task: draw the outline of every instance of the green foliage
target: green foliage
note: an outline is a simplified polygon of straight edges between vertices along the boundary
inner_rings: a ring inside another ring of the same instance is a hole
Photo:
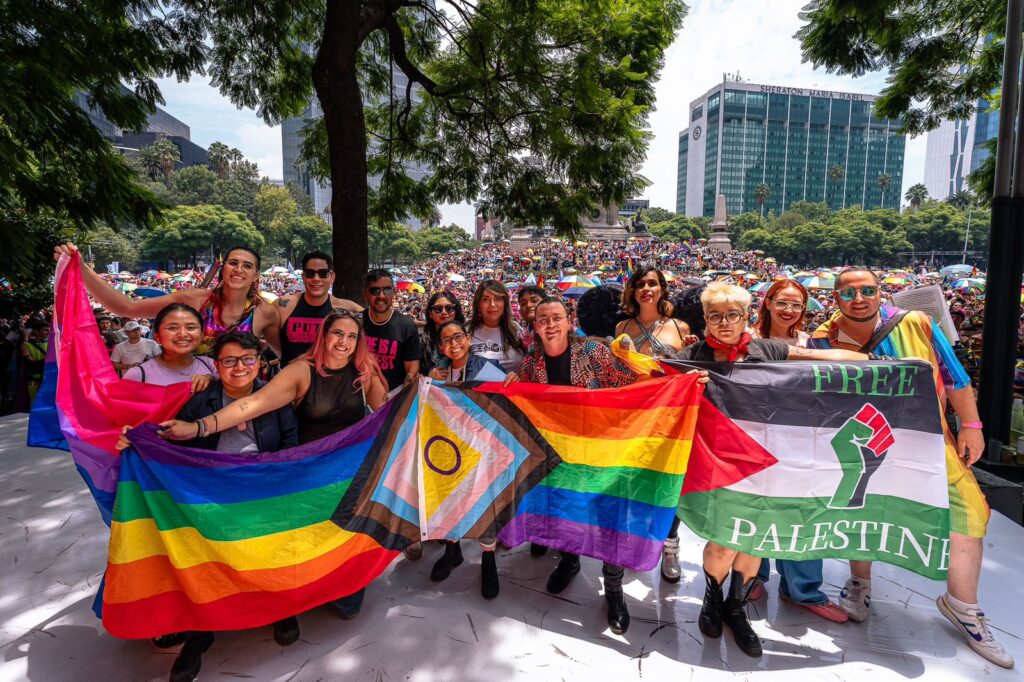
[[[135,238],[134,230],[126,230],[120,234],[108,226],[101,226],[90,231],[78,245],[84,251],[90,250],[97,270],[101,272],[106,272],[106,265],[112,262],[120,262],[122,269],[129,269],[134,268],[140,259],[139,243]]]
[[[703,234],[699,227],[695,224],[693,219],[683,214],[670,214],[670,218],[660,222],[650,222],[649,229],[652,234],[660,239],[675,241],[684,241],[694,237],[701,237]]]
[[[316,210],[315,205],[311,197],[303,191],[300,187],[293,183],[289,182],[285,186],[292,198],[296,203],[298,213],[303,216],[310,215],[316,215]]]
[[[644,211],[644,218],[648,224],[660,223],[671,219],[675,214],[674,212],[658,207],[653,207]]]
[[[423,228],[413,234],[413,240],[421,252],[427,254],[434,252],[444,253],[462,248],[467,248],[471,237],[463,230],[454,224],[442,227],[431,227]]]
[[[889,75],[875,108],[880,116],[903,120],[904,132],[919,134],[936,127],[944,120],[969,118],[978,100],[986,97],[999,86],[1005,33],[1006,2],[1002,0],[951,0],[940,2],[921,2],[917,0],[888,0],[884,2],[850,2],[846,0],[812,0],[800,14],[805,23],[797,33],[805,60],[830,72],[858,76],[874,71],[885,71]]]
[[[416,235],[407,227],[398,223],[386,223],[372,226],[369,231],[370,261],[374,266],[379,267],[401,263],[410,263],[431,253],[423,250],[416,240]],[[444,230],[449,228],[424,228],[432,230]]]
[[[924,201],[929,197],[927,189],[923,183],[916,183],[909,188],[904,196],[916,212],[919,208],[923,201]]]
[[[266,238],[270,248],[282,248],[290,252],[293,238],[290,227],[299,217],[297,204],[287,188],[264,184],[259,186],[254,198],[253,213],[253,221],[255,225]],[[328,239],[328,253],[331,247]]]
[[[284,227],[284,234],[288,236],[289,262],[298,262],[305,253],[315,250],[331,253],[332,233],[330,227],[321,219],[315,216],[300,216],[294,213],[288,219]]]
[[[944,203],[932,202],[923,203],[917,212],[900,213],[891,209],[875,209],[868,211],[853,207],[834,212],[822,211],[822,204],[795,202],[789,211],[759,227],[742,230],[736,243],[739,249],[760,249],[784,262],[812,267],[824,264],[849,263],[866,263],[872,265],[893,265],[905,262],[906,258],[898,253],[909,251],[945,251],[962,249],[969,215],[971,221],[969,249],[985,249],[988,232],[989,215],[987,211],[975,208],[973,214]]]
[[[166,212],[164,222],[149,229],[143,237],[142,250],[147,257],[161,260],[176,259],[187,259],[195,266],[201,254],[209,253],[211,248],[218,254],[222,254],[231,247],[241,245],[248,246],[259,252],[265,247],[264,237],[244,215],[216,205],[200,205],[196,206],[178,206]]]
[[[172,192],[173,202],[177,205],[187,205],[214,204],[219,203],[219,185],[220,181],[215,173],[205,166],[190,166],[182,169],[174,174]]]
[[[748,230],[761,226],[762,220],[759,213],[751,211],[729,218],[729,233],[730,239],[733,243],[737,242],[743,233]]]

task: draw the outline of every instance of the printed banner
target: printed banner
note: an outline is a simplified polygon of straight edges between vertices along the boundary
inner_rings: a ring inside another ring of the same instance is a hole
[[[944,579],[948,565],[949,504],[943,432],[930,365],[920,361],[848,363],[788,362],[776,363],[670,363],[678,367],[699,367],[712,373],[704,395],[679,512],[681,520],[702,537],[755,556],[791,559],[843,558],[884,561],[935,579]]]

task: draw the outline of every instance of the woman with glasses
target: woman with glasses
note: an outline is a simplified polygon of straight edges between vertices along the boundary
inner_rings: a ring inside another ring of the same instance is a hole
[[[472,352],[469,336],[462,322],[450,320],[441,325],[439,331],[439,347],[443,356],[428,376],[432,379],[449,383],[458,383],[475,380],[478,373],[488,365],[501,369],[497,362],[483,357]],[[496,538],[481,538],[479,542],[481,553],[481,594],[486,599],[493,599],[499,594],[499,584],[495,558]],[[444,581],[454,568],[462,564],[464,560],[459,540],[450,540],[445,543],[445,552],[432,567],[431,580],[435,582]],[[518,377],[511,372],[505,380],[513,381]]]
[[[439,335],[441,327],[452,320],[464,325],[465,319],[461,304],[454,294],[446,290],[433,293],[426,302],[426,322],[420,333],[421,349],[420,371],[424,374],[429,374],[443,356],[439,341]]]
[[[176,441],[213,436],[290,404],[295,404],[298,421],[298,443],[305,444],[337,433],[360,421],[368,409],[377,410],[386,402],[386,382],[373,356],[368,350],[362,328],[356,316],[346,309],[338,309],[327,315],[310,350],[285,368],[261,390],[233,402],[210,415],[194,421],[172,420],[161,424],[160,436]],[[365,589],[354,594],[331,602],[343,619],[349,620],[357,615],[361,607]]]
[[[682,360],[725,362],[766,362],[790,360],[868,360],[867,355],[850,351],[821,351],[792,346],[782,341],[755,338],[747,331],[751,294],[743,288],[734,285],[717,282],[708,285],[701,296],[706,324],[705,339],[682,350],[675,358]],[[698,623],[699,628],[706,638],[719,638],[725,625],[729,627],[739,648],[748,655],[759,658],[762,654],[762,643],[750,625],[745,608],[755,583],[761,559],[709,541],[703,550],[703,566],[706,588]],[[726,579],[731,575],[727,598],[723,592]]]
[[[667,283],[663,274],[657,267],[647,266],[638,269],[628,280],[621,297],[621,308],[628,318],[618,323],[614,335],[628,334],[637,352],[660,358],[672,357],[688,344],[696,342],[698,337],[692,335],[687,324],[672,317],[674,307],[669,298]],[[679,519],[675,518],[663,548],[661,567],[662,578],[669,583],[678,583],[682,577],[679,562]]]
[[[472,316],[468,330],[471,336],[473,352],[485,358],[497,361],[506,373],[517,369],[524,356],[524,349],[521,337],[521,330],[512,318],[509,294],[502,283],[493,279],[488,279],[481,282],[475,292],[472,305]]]
[[[259,341],[252,333],[228,332],[217,338],[212,353],[217,370],[217,377],[207,389],[193,396],[178,413],[176,419],[191,422],[216,413],[226,405],[250,396],[266,384],[258,378],[259,366]],[[233,428],[183,442],[187,447],[224,452],[251,453],[270,452],[296,446],[298,442],[297,423],[295,413],[290,404],[254,417]],[[199,671],[201,666],[201,655],[213,644],[213,634],[208,632],[188,633],[181,653],[172,668],[171,679],[193,680]],[[297,617],[292,616],[273,623],[273,637],[280,646],[288,646],[298,640],[300,633]]]
[[[792,280],[781,280],[770,287],[760,307],[760,318],[756,328],[759,338],[780,341],[791,346],[806,347],[810,336],[802,330],[808,297],[807,291],[799,282]],[[780,598],[791,605],[804,609],[823,619],[842,624],[848,620],[848,615],[821,590],[823,579],[823,562],[819,560],[797,561],[776,559],[776,568],[780,576]],[[769,561],[765,559],[761,563],[756,582],[748,597],[752,600],[758,600],[767,593],[763,586],[768,582],[770,573]]]

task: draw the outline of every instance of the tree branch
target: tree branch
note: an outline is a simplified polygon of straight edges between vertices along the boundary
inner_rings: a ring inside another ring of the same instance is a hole
[[[420,71],[411,61],[406,52],[405,38],[400,26],[394,16],[390,14],[385,21],[383,26],[389,38],[389,48],[395,62],[410,80],[419,84],[430,94],[436,96],[440,96],[438,84]]]

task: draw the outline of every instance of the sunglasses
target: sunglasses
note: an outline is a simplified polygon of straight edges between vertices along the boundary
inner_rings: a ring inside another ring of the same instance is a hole
[[[373,296],[389,296],[393,294],[394,288],[391,286],[387,286],[383,287],[369,287],[368,292]]]
[[[856,288],[858,287],[849,287],[835,291],[843,301],[851,301],[855,299],[859,291],[863,298],[872,298],[876,296],[879,290],[878,285],[869,285]]]
[[[331,270],[327,268],[316,269],[308,268],[303,268],[303,277],[311,279],[318,277],[321,279],[326,279],[331,275]]]
[[[258,360],[257,355],[246,355],[242,356],[228,356],[217,359],[216,362],[229,369],[235,367],[240,360],[244,366],[250,367],[256,364]]]
[[[439,305],[435,305],[430,308],[431,312],[435,314],[450,313],[454,313],[456,310],[456,306],[449,304],[446,305],[440,304]]]

